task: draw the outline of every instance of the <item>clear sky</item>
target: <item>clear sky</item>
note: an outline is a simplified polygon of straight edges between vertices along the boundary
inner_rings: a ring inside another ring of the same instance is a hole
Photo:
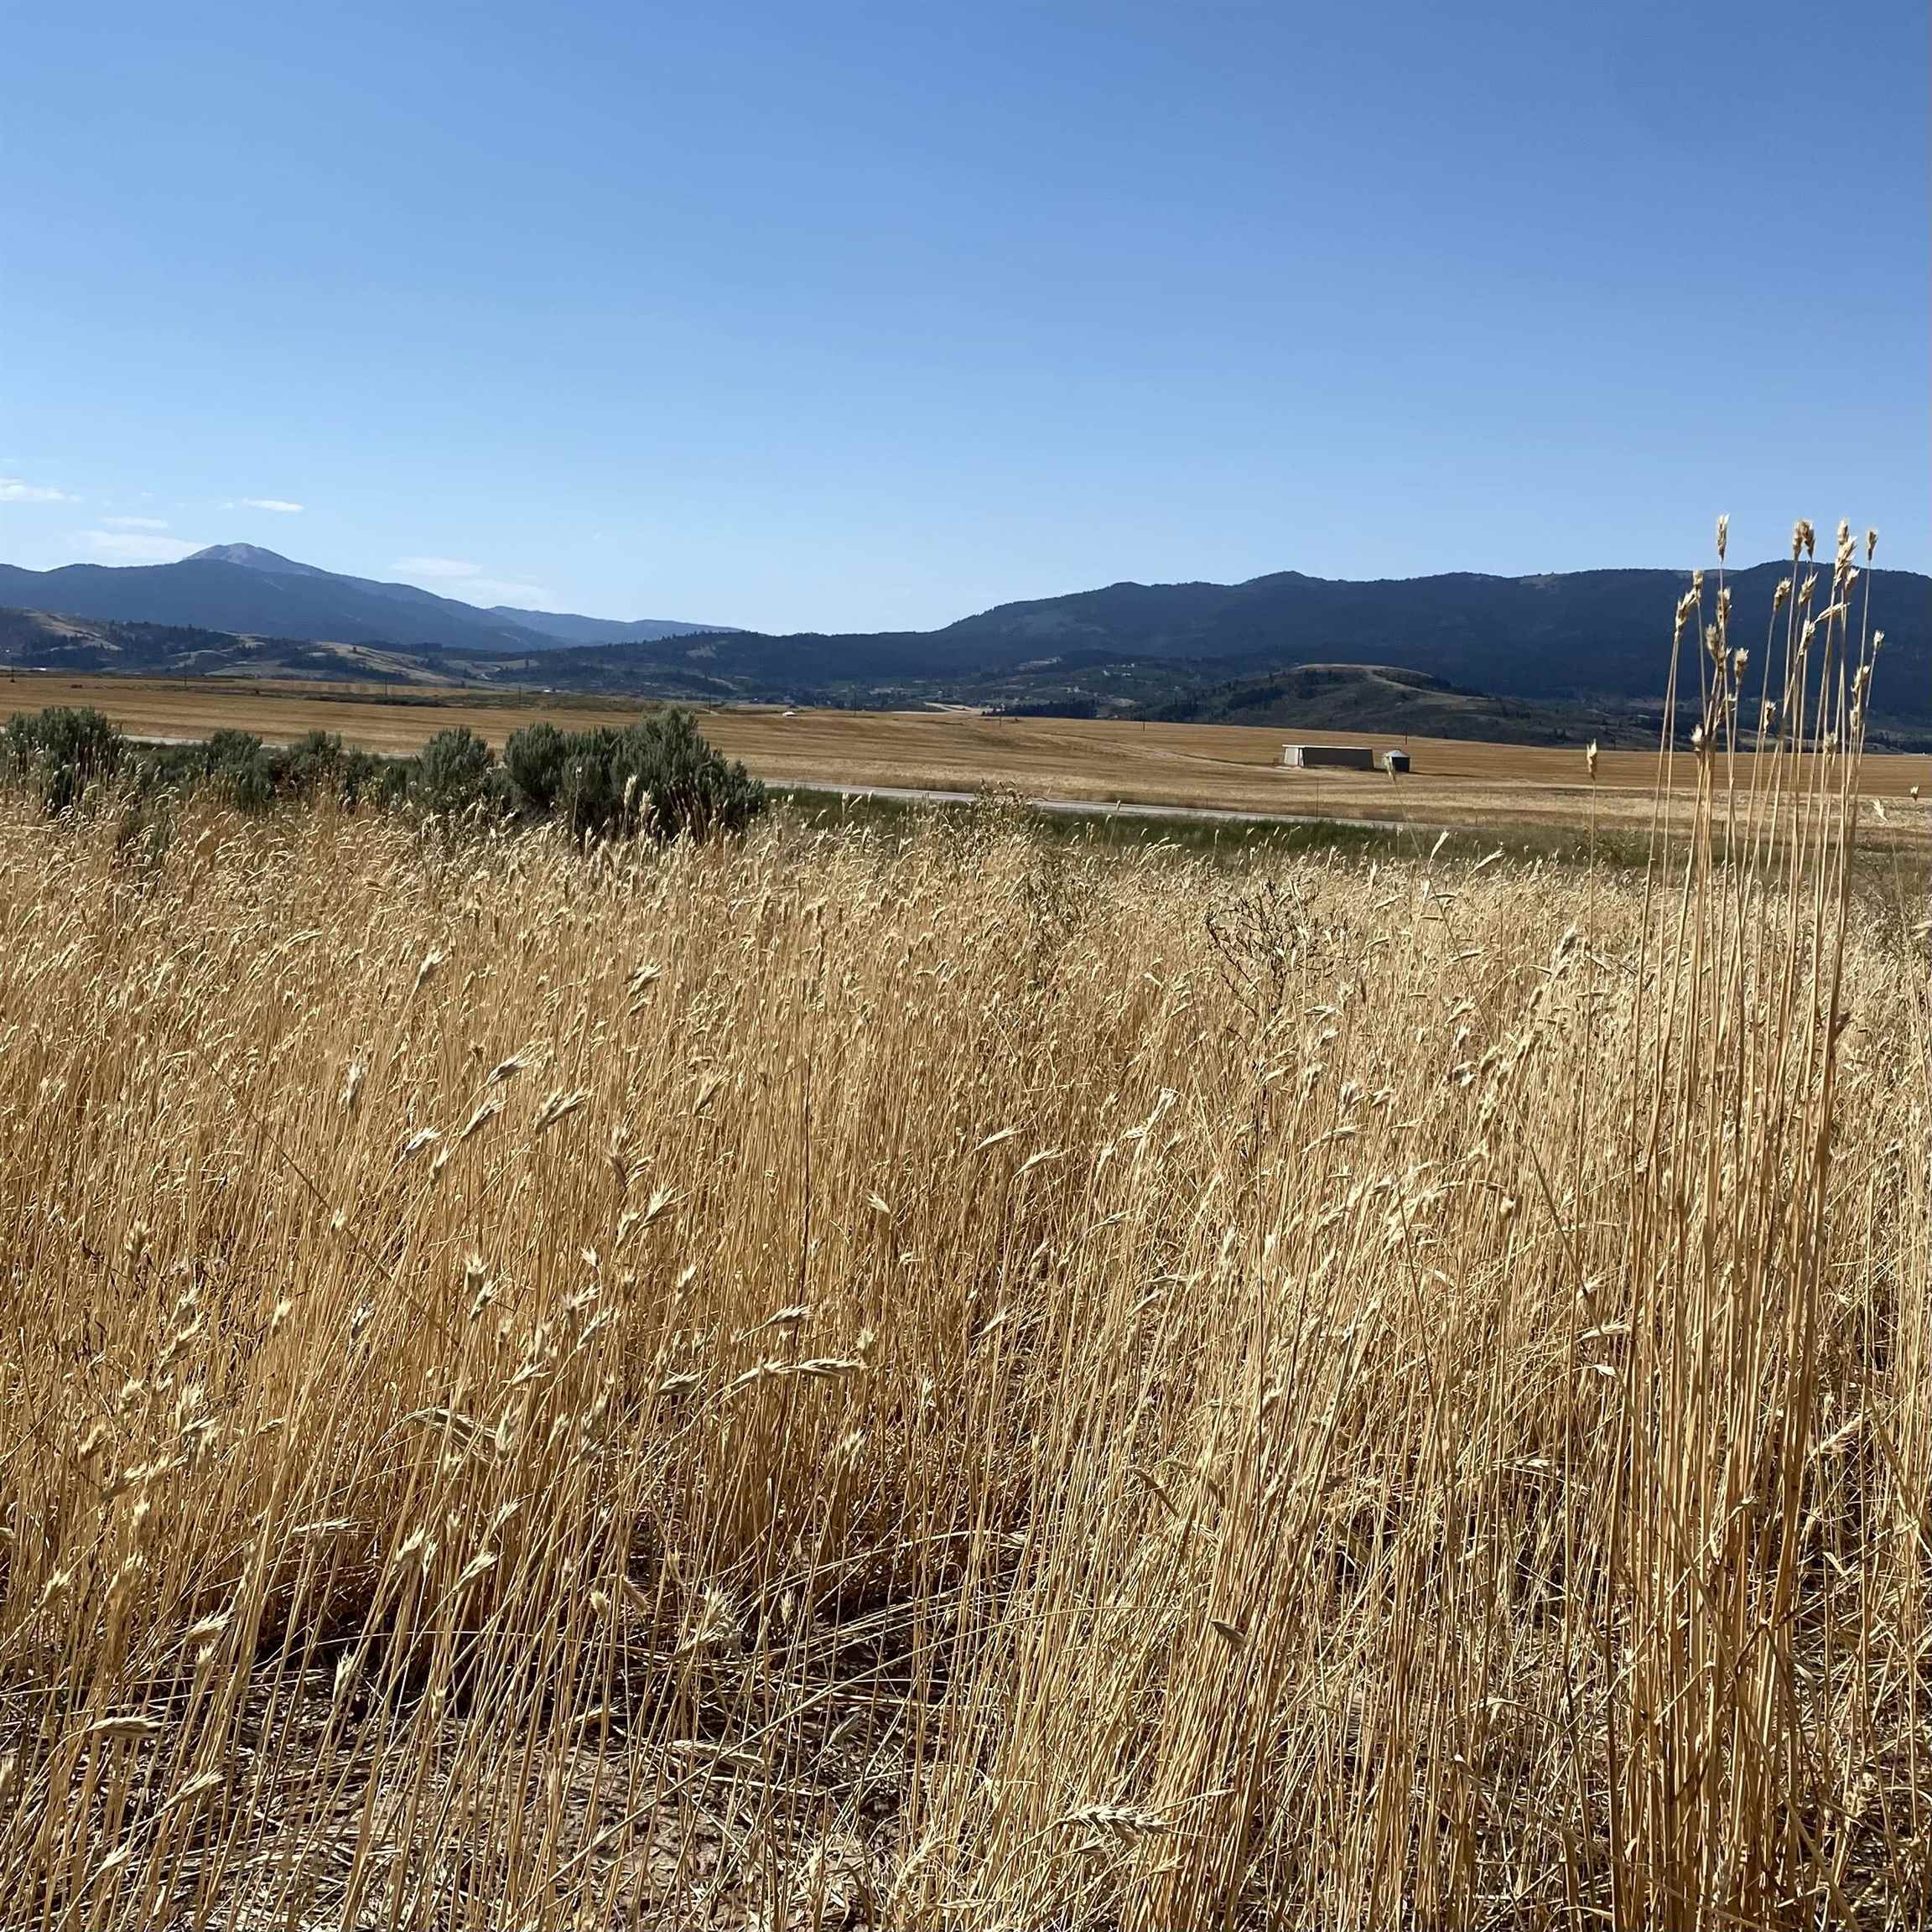
[[[1538,570],[1701,561],[1715,513],[1732,513],[1734,561],[1778,553],[1794,514],[1881,526],[1880,563],[1932,566],[1927,94],[1932,61],[1924,0],[1817,5],[1406,0],[1219,5],[1140,0],[696,0],[292,5],[97,3],[8,11],[0,170],[0,559],[31,565],[167,558],[210,541],[251,540],[320,564],[491,601],[788,628],[927,627],[999,601],[1119,580]]]

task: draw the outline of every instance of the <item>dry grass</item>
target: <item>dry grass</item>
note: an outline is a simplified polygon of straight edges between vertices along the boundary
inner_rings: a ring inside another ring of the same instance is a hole
[[[1658,763],[1654,753],[1604,751],[1592,787],[1581,749],[1410,739],[1415,771],[1398,784],[1384,775],[1284,770],[1277,763],[1285,739],[1359,742],[1362,735],[1245,727],[998,718],[927,713],[727,710],[705,715],[705,735],[762,779],[782,785],[860,785],[970,790],[983,785],[1012,787],[1030,795],[1327,817],[1540,832],[1576,831],[1594,819],[1605,834],[1641,836],[1649,823]],[[610,721],[613,703],[558,698],[480,703],[463,692],[435,702],[383,703],[370,688],[327,694],[297,687],[42,677],[0,686],[0,712],[55,704],[91,704],[137,735],[196,738],[224,725],[285,743],[313,729],[338,732],[350,743],[384,753],[413,753],[435,729],[465,724],[497,746],[517,726],[543,716],[565,725]],[[1867,798],[1887,800],[1885,819],[1867,818],[1867,842],[1932,849],[1932,804],[1909,801],[1912,787],[1932,798],[1932,756],[1873,755],[1862,761],[1859,785]],[[1687,764],[1675,775],[1680,791],[1695,792],[1696,767]]]
[[[1732,797],[1699,758],[1700,835],[1682,877],[1651,882],[1527,865],[1291,865],[1233,880],[1172,854],[1080,857],[984,809],[898,842],[773,824],[741,847],[587,860],[542,838],[444,852],[385,822],[203,820],[159,854],[91,829],[0,818],[0,1224],[7,1232],[0,1435],[0,1925],[50,1927],[1079,1926],[1919,1924],[1932,1905],[1928,1532],[1932,1530],[1932,1030],[1923,929],[1850,887],[1855,751]],[[1752,862],[1774,814],[1792,863]]]

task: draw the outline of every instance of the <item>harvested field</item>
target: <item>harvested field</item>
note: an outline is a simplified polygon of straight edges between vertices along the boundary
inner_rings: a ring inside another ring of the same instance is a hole
[[[1603,751],[1594,790],[1587,779],[1583,750],[1419,739],[1405,741],[1415,769],[1399,781],[1383,774],[1282,770],[1276,763],[1285,738],[1343,743],[1343,735],[1240,727],[993,718],[968,714],[733,709],[705,714],[705,735],[761,778],[783,784],[961,790],[989,784],[1059,798],[1156,803],[1348,819],[1407,818],[1420,825],[1575,832],[1594,818],[1605,832],[1639,832],[1649,824],[1659,761],[1652,752]],[[279,741],[323,729],[375,751],[408,753],[444,725],[467,724],[497,745],[518,725],[543,717],[564,724],[608,721],[627,706],[518,696],[479,702],[470,692],[402,703],[378,688],[23,678],[0,688],[0,711],[58,704],[94,704],[127,731],[154,737],[198,737],[224,725]],[[1867,754],[1859,779],[1865,796],[1893,802],[1867,834],[1876,844],[1932,844],[1932,756]],[[1678,791],[1695,790],[1696,761],[1684,754],[1673,767]]]

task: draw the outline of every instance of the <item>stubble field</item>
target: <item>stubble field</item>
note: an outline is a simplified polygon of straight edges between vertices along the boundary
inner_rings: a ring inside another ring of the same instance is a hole
[[[782,786],[875,787],[969,792],[989,786],[1067,800],[1156,804],[1228,811],[1551,835],[1598,828],[1624,839],[1649,831],[1658,782],[1658,758],[1651,751],[1603,751],[1592,785],[1581,746],[1545,747],[1419,738],[1405,740],[1415,769],[1400,782],[1381,774],[1285,770],[1277,764],[1285,739],[1361,743],[1361,735],[1243,727],[985,717],[962,714],[745,710],[704,713],[705,735],[758,776]],[[434,730],[465,724],[497,746],[517,726],[546,717],[564,726],[609,722],[634,706],[518,693],[480,701],[470,692],[400,703],[377,688],[25,677],[0,687],[0,714],[57,704],[94,705],[132,735],[195,739],[226,726],[283,743],[317,729],[380,753],[413,753]],[[1932,850],[1932,756],[1867,754],[1858,784],[1884,816],[1867,809],[1863,836],[1867,846]],[[1687,799],[1697,785],[1696,761],[1679,756],[1671,772],[1674,793]],[[1748,787],[1749,758],[1741,758],[1738,785]]]

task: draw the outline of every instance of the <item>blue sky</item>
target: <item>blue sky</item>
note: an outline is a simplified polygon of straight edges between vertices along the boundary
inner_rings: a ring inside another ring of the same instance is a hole
[[[1926,11],[1920,0],[1877,0],[1846,15],[1783,3],[1221,5],[708,0],[703,4],[143,5],[13,9],[0,164],[0,559],[32,565],[162,558],[210,541],[252,540],[333,569],[406,579],[473,600],[788,628],[927,627],[998,601],[1115,581],[1549,569],[1701,560],[1716,512],[1732,513],[1734,560],[1777,553],[1794,514],[1881,526],[1880,564],[1932,566]]]

